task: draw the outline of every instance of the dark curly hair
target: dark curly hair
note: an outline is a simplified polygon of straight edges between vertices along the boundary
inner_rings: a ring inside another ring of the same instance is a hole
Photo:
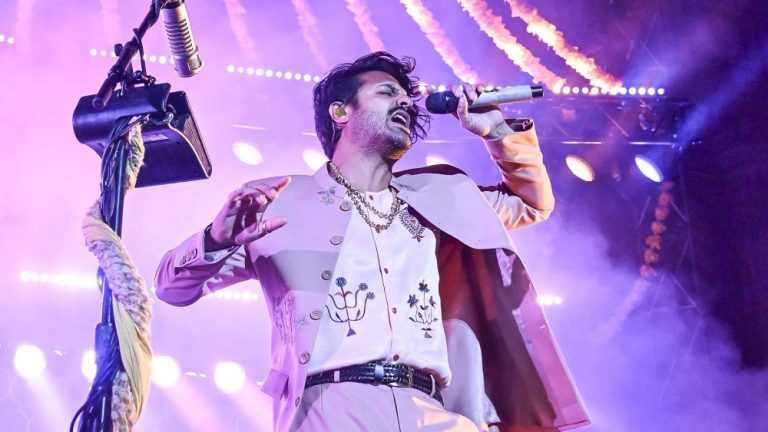
[[[328,158],[332,158],[336,144],[340,137],[335,124],[328,111],[328,107],[335,102],[339,102],[357,107],[357,93],[363,82],[358,75],[371,71],[381,71],[389,74],[395,78],[400,85],[415,102],[419,100],[418,77],[409,77],[415,67],[415,60],[410,57],[405,57],[400,60],[386,52],[381,51],[372,53],[359,58],[352,63],[344,63],[336,66],[330,71],[313,87],[313,102],[316,133]],[[419,139],[424,138],[430,121],[430,116],[420,107],[414,104],[410,110],[410,134],[414,143]]]

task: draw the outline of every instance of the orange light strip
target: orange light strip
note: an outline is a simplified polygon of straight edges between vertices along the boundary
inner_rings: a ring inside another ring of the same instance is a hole
[[[583,77],[589,80],[590,84],[601,89],[611,90],[622,86],[622,82],[596,65],[595,60],[581,53],[578,48],[570,45],[566,42],[562,33],[555,26],[539,15],[537,10],[525,4],[519,0],[506,0],[510,7],[512,16],[520,18],[527,24],[526,30],[537,37],[547,45],[573,69]]]
[[[321,34],[317,26],[317,19],[311,9],[307,0],[291,0],[296,11],[300,27],[301,27],[303,37],[309,46],[310,51],[318,65],[324,70],[329,69],[328,63],[325,58],[321,50],[322,42]]]
[[[378,35],[378,29],[372,21],[370,11],[368,10],[366,2],[363,0],[346,0],[347,5],[347,9],[351,11],[354,15],[354,20],[361,31],[364,39],[369,48],[370,52],[385,51],[385,47],[383,42]]]
[[[498,48],[505,52],[510,60],[527,73],[550,89],[558,92],[566,80],[542,65],[539,59],[530,51],[518,42],[516,38],[505,28],[501,18],[495,15],[483,0],[458,0],[463,9],[467,11],[485,33],[491,38]]]
[[[249,59],[254,60],[256,57],[256,45],[253,39],[249,34],[245,18],[247,11],[240,0],[224,0],[225,7],[229,21],[229,25],[241,48]]]
[[[401,0],[401,2],[406,8],[407,12],[414,20],[446,64],[452,69],[454,73],[461,81],[475,84],[479,82],[479,77],[461,57],[458,51],[447,37],[444,32],[439,23],[434,17],[430,10],[425,7],[421,0]]]

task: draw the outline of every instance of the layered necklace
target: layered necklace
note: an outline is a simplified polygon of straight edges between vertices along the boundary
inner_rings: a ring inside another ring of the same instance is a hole
[[[393,201],[390,209],[388,213],[381,212],[366,200],[364,194],[354,187],[348,179],[342,175],[339,169],[333,162],[329,162],[331,172],[336,182],[345,187],[352,202],[360,215],[367,224],[378,232],[385,230],[391,225],[404,203],[397,195],[397,190],[391,186],[387,187],[393,196]],[[379,218],[385,221],[380,224],[372,221],[367,212],[363,208],[367,209]]]

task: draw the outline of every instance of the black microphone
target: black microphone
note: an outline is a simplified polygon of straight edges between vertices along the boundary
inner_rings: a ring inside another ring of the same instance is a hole
[[[476,100],[469,105],[470,109],[521,101],[542,97],[544,93],[543,87],[539,86],[518,85],[514,86],[503,87],[499,89],[495,88],[480,93]],[[444,114],[456,112],[459,100],[452,91],[445,91],[431,94],[425,99],[425,104],[428,111],[435,114]]]
[[[169,41],[174,67],[180,77],[190,77],[196,75],[202,68],[204,64],[200,58],[198,49],[193,38],[186,7],[183,0],[171,0],[166,3],[162,10],[162,16],[164,24]]]

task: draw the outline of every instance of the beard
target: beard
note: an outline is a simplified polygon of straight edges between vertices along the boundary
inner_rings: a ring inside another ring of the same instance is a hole
[[[385,114],[369,111],[359,111],[354,114],[356,116],[357,132],[354,137],[364,152],[371,154],[377,154],[391,160],[398,160],[411,148],[412,142],[410,130],[406,131],[401,125],[392,121],[391,116],[394,110],[390,113]]]

